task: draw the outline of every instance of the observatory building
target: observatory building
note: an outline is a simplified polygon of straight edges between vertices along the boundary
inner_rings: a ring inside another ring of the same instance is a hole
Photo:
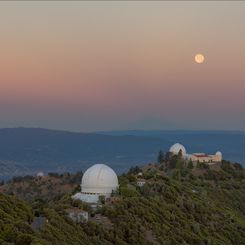
[[[197,153],[187,154],[187,152],[184,146],[178,143],[176,143],[170,147],[169,152],[173,154],[174,155],[178,155],[181,151],[182,156],[184,159],[193,161],[194,163],[201,162],[211,164],[215,163],[223,161],[222,160],[222,153],[219,151],[217,151],[214,155],[210,155],[205,153]]]
[[[96,164],[91,167],[87,169],[83,175],[81,185],[81,192],[77,193],[73,196],[73,199],[78,199],[85,202],[90,203],[97,203],[99,200],[99,196],[103,196],[106,198],[111,196],[112,191],[116,191],[119,185],[118,184],[118,179],[116,174],[113,170],[113,169],[108,166],[104,164]]]
[[[187,154],[186,150],[184,146],[178,143],[177,143],[173,145],[172,145],[169,150],[169,152],[170,152],[175,155],[178,155],[181,150],[182,156],[186,156]]]

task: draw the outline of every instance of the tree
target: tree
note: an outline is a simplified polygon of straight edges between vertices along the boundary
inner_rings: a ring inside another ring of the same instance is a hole
[[[171,152],[167,152],[165,155],[165,159],[166,161],[170,160],[173,155],[173,153]]]
[[[207,163],[203,162],[200,162],[198,159],[197,164],[197,168],[202,169],[209,169],[209,165]]]
[[[19,245],[26,245],[31,243],[33,239],[33,237],[31,235],[27,234],[20,233],[20,235],[19,233],[16,239],[16,244]]]
[[[131,167],[128,172],[130,174],[137,174],[142,171],[141,170],[138,166],[137,166],[133,167]]]
[[[158,154],[157,161],[158,163],[162,163],[164,160],[164,155],[162,150],[160,150]]]
[[[122,197],[134,197],[139,196],[139,193],[135,190],[131,188],[125,187],[121,187],[120,189],[120,193]]]
[[[191,159],[190,159],[188,163],[187,168],[192,169],[193,167],[193,163]]]
[[[238,163],[234,163],[233,165],[236,170],[241,170],[242,171],[243,170],[243,166],[242,165]]]
[[[183,168],[183,160],[179,158],[178,158],[176,162],[176,168],[179,169]]]
[[[181,148],[178,153],[179,158],[182,158],[183,157],[183,153]]]
[[[104,195],[100,195],[99,198],[99,200],[101,204],[105,204],[105,196]]]

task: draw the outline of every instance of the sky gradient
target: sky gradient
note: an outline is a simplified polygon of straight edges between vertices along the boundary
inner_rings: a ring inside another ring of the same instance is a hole
[[[18,126],[51,128],[82,131],[137,129],[222,129],[245,130],[245,2],[222,1],[178,2],[96,2],[36,2],[0,2],[0,85],[0,127],[14,127]],[[205,56],[205,62],[201,64],[194,63],[194,55],[202,52]]]

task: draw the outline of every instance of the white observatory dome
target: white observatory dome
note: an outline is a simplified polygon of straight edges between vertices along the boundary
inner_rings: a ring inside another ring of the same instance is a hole
[[[182,151],[182,155],[185,156],[186,154],[186,150],[184,146],[178,143],[177,143],[173,145],[172,145],[169,150],[169,152],[170,152],[176,155],[178,154],[181,149]]]
[[[215,155],[220,156],[222,156],[222,153],[219,151],[217,151]]]
[[[81,188],[81,192],[83,193],[98,194],[111,194],[112,190],[116,190],[118,186],[118,179],[116,173],[111,168],[104,164],[96,164],[86,170],[82,178]]]

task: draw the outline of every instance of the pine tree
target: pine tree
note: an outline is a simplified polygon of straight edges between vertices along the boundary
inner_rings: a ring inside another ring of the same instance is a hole
[[[194,168],[193,167],[193,163],[192,160],[189,160],[187,167],[190,169]]]
[[[162,150],[160,150],[158,154],[157,161],[158,163],[162,163],[164,160],[164,155]]]
[[[179,158],[182,158],[183,157],[183,153],[181,148],[178,153]]]

